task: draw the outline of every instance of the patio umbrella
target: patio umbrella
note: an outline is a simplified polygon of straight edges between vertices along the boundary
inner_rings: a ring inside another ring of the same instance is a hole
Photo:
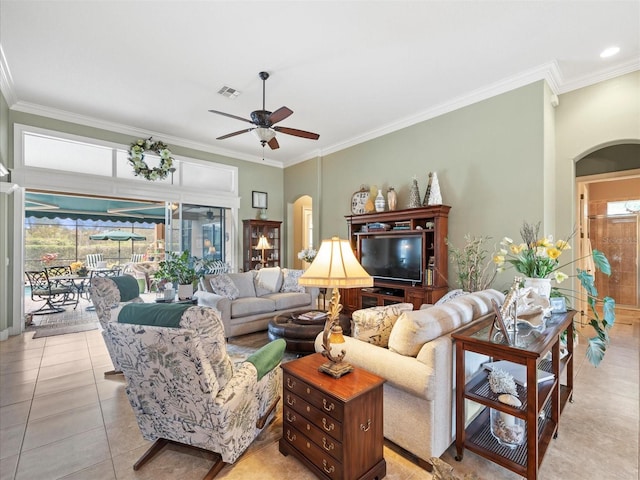
[[[90,240],[110,240],[118,242],[118,263],[120,263],[120,259],[121,241],[137,241],[146,240],[145,236],[129,231],[116,230],[112,230],[96,234],[90,235]]]

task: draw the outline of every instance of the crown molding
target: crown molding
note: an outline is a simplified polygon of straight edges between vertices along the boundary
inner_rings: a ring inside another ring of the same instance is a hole
[[[327,155],[376,138],[459,109],[541,80],[546,80],[552,91],[557,94],[558,86],[562,81],[562,76],[556,60],[517,74],[503,80],[481,88],[417,114],[368,132],[359,136],[323,149],[322,154]]]
[[[236,159],[279,168],[283,168],[282,162],[245,154],[215,147],[209,144],[198,142],[164,133],[147,130],[83,115],[27,102],[18,101],[10,108],[15,111],[82,125],[141,138],[146,138],[150,136],[161,138],[165,143],[170,144]]]
[[[573,81],[562,84],[559,93],[561,94],[589,86],[627,74],[640,70],[640,59],[632,59],[627,62],[619,65],[613,68],[604,69],[594,74],[588,75]]]
[[[13,86],[13,82],[9,67],[1,44],[0,45],[0,90],[4,96],[9,106],[10,107],[17,102],[17,97],[14,90]]]

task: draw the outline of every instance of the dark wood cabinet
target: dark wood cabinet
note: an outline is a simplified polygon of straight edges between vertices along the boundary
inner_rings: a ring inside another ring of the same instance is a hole
[[[243,220],[243,270],[247,271],[262,267],[263,266],[268,267],[281,266],[281,221],[249,219],[250,220]],[[265,262],[262,261],[262,249],[256,248],[261,236],[265,236],[268,242],[270,248],[264,250]]]
[[[386,474],[386,462],[383,456],[383,378],[356,367],[353,372],[337,379],[318,371],[318,367],[327,360],[318,353],[283,364],[283,436],[279,442],[279,451],[285,455],[292,454],[321,479],[332,480],[365,480],[382,479]]]
[[[503,335],[492,328],[493,318],[473,323],[452,334],[456,347],[456,459],[460,461],[466,448],[530,480],[537,480],[540,465],[552,438],[557,436],[561,412],[573,395],[573,357],[574,353],[573,338],[574,333],[573,318],[576,312],[572,310],[565,313],[554,314],[547,320],[545,329],[541,331],[529,329],[520,333],[515,345],[508,345],[505,341]],[[492,392],[488,385],[488,374],[486,370],[479,371],[468,380],[465,377],[465,355],[467,351],[490,356],[495,360],[505,360],[525,366],[527,387],[518,385],[518,397],[522,404],[518,407],[499,402],[498,395]],[[491,409],[524,420],[526,436],[521,444],[512,448],[501,445],[491,433],[490,418]],[[486,407],[465,427],[467,400]],[[553,374],[553,378],[538,382],[537,373],[539,369]],[[567,339],[566,354],[561,357],[560,338],[565,330]],[[562,374],[566,374],[564,383]]]
[[[346,217],[351,245],[358,259],[362,260],[362,243],[364,239],[375,237],[409,238],[420,237],[422,246],[420,270],[421,274],[419,279],[408,280],[374,277],[374,287],[361,289],[342,289],[341,296],[345,312],[350,313],[357,309],[403,302],[412,303],[416,309],[425,303],[434,303],[448,291],[448,250],[445,240],[448,234],[448,217],[451,206],[436,205],[426,207],[350,216]]]

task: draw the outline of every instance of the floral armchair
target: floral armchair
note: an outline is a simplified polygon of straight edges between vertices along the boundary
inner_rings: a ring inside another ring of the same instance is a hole
[[[139,287],[136,279],[128,275],[124,275],[119,277],[96,277],[92,279],[89,289],[90,296],[97,315],[102,328],[102,335],[113,364],[114,370],[108,371],[104,373],[105,377],[116,374],[122,373],[117,358],[114,354],[106,329],[107,324],[112,321],[116,321],[119,312],[126,302],[143,303],[142,299],[139,295]]]
[[[110,321],[106,327],[113,354],[127,381],[127,394],[144,439],[156,441],[132,468],[137,470],[170,442],[189,445],[217,453],[219,457],[205,478],[211,479],[227,464],[234,463],[252,442],[272,416],[280,397],[281,383],[280,362],[286,345],[284,341],[271,342],[244,362],[234,366],[227,353],[223,326],[218,312],[211,308],[177,304],[170,305],[149,303],[124,305],[117,321]]]

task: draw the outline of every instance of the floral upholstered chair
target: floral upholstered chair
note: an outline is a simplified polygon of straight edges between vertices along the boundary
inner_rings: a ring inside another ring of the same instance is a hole
[[[113,354],[127,381],[126,392],[144,439],[156,441],[132,468],[136,471],[167,444],[171,442],[202,448],[218,454],[215,464],[204,478],[211,479],[227,464],[234,463],[252,442],[273,415],[281,393],[281,375],[279,367],[286,343],[282,341],[271,342],[243,362],[234,366],[227,353],[223,326],[218,312],[212,308],[180,304],[131,303],[123,307],[116,321],[109,322],[106,327]]]
[[[123,306],[127,303],[143,303],[142,299],[139,295],[139,286],[137,281],[133,276],[123,275],[124,276],[105,278],[97,277],[92,279],[89,289],[90,296],[102,329],[102,335],[113,364],[114,370],[108,371],[104,373],[105,377],[122,373],[115,356],[112,350],[111,343],[106,330],[106,325],[112,321],[117,321],[118,314]]]

